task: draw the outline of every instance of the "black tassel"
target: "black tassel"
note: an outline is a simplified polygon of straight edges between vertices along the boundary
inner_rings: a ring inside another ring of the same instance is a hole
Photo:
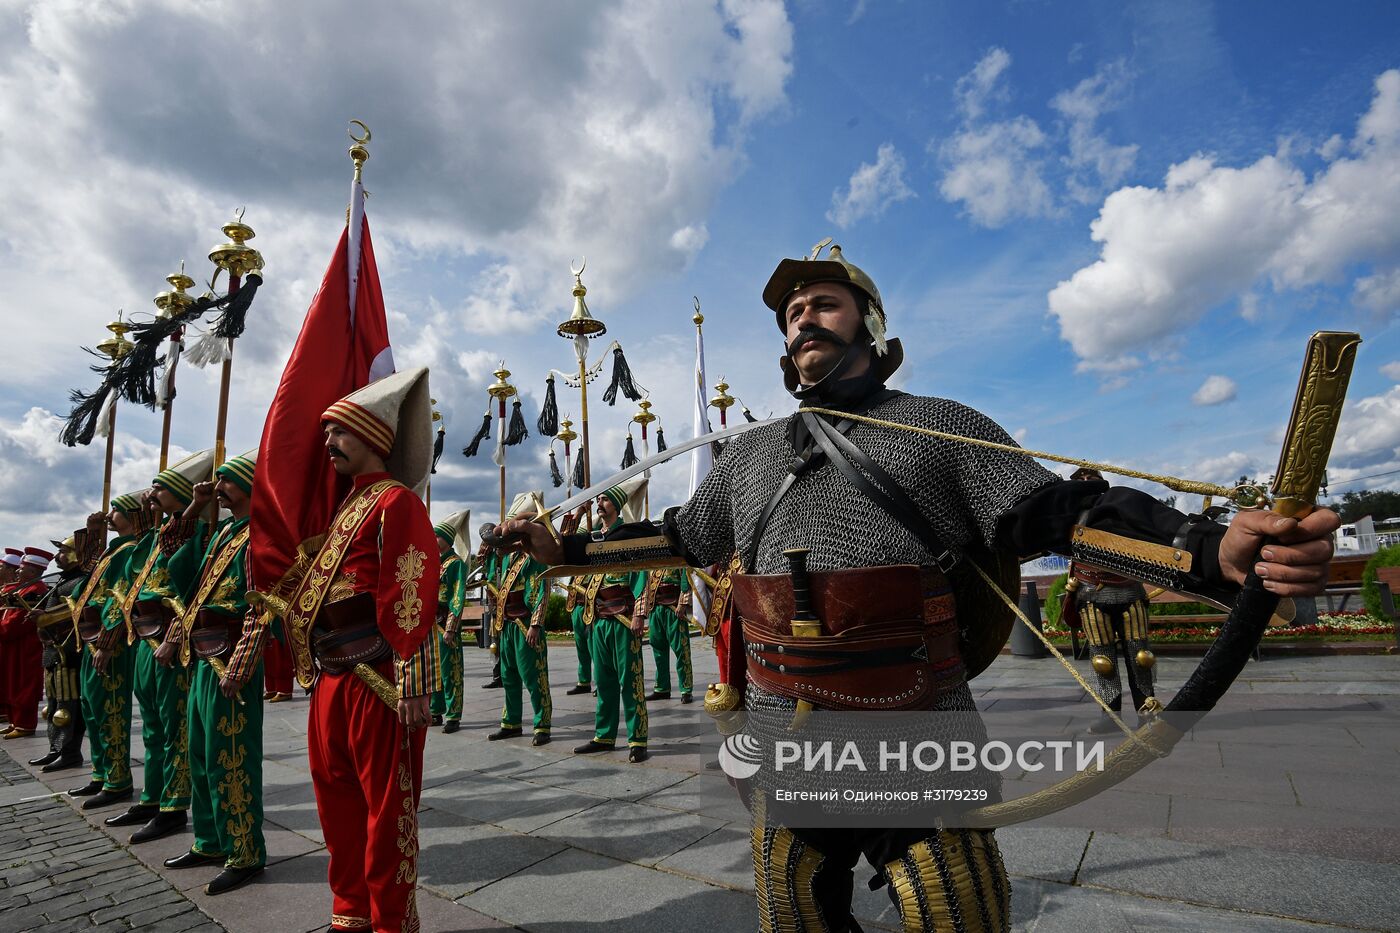
[[[70,393],[70,398],[73,408],[66,420],[60,435],[61,442],[70,447],[90,444],[95,434],[97,421],[107,392],[105,384],[95,392],[90,394],[75,390]]]
[[[523,414],[521,401],[517,399],[513,402],[512,413],[508,427],[508,431],[504,442],[505,446],[514,446],[520,444],[528,435],[528,431]]]
[[[549,452],[549,462],[550,474],[553,487],[557,488],[563,486],[564,480],[558,465],[554,451],[552,447]]]
[[[436,436],[434,447],[431,471],[432,474],[436,474],[438,464],[444,452],[445,432],[445,428],[439,427]]]
[[[541,437],[554,437],[559,431],[557,406],[555,388],[555,376],[551,373],[547,378],[547,388],[545,398],[537,424],[538,431]]]
[[[611,406],[615,404],[618,389],[621,388],[623,394],[632,401],[639,401],[643,394],[636,384],[621,347],[617,346],[613,351],[614,357],[611,383],[602,396],[603,400]]]
[[[747,422],[755,422],[758,420],[746,406],[741,406],[742,413]]]
[[[584,452],[581,446],[576,453],[572,479],[572,485],[577,489],[581,490],[585,487],[584,468]]]
[[[237,293],[222,300],[226,303],[221,314],[212,326],[213,334],[220,339],[235,340],[243,334],[246,324],[246,317],[250,306],[262,282],[261,273],[253,272],[245,279]]]
[[[465,457],[475,457],[478,453],[479,447],[482,441],[489,436],[491,429],[491,415],[489,409],[483,416],[482,423],[478,431],[468,445],[463,448],[462,452]]]
[[[624,470],[638,462],[637,454],[636,456],[632,435],[629,433],[627,438],[623,458],[619,468]]]
[[[662,428],[658,426],[656,434],[656,448],[658,453],[666,451],[667,447],[664,436],[664,432]]]

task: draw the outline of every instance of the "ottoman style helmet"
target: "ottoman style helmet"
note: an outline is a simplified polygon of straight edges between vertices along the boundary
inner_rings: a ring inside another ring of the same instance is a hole
[[[383,457],[389,474],[421,497],[425,494],[431,467],[435,439],[434,434],[427,367],[419,367],[409,371],[392,373],[354,392],[331,405],[321,416],[322,423],[333,422],[345,428]]]
[[[801,259],[783,259],[775,269],[763,291],[763,301],[774,312],[777,325],[785,334],[784,309],[793,292],[810,285],[823,282],[840,282],[851,286],[865,298],[866,307],[861,311],[867,338],[873,349],[872,371],[882,383],[899,368],[903,360],[902,346],[898,338],[886,339],[886,313],[878,288],[868,274],[845,258],[840,246],[832,244],[831,238],[827,237],[814,246],[809,256]],[[780,361],[789,392],[798,386],[797,371],[786,353]],[[829,259],[819,259],[821,251],[829,246]]]

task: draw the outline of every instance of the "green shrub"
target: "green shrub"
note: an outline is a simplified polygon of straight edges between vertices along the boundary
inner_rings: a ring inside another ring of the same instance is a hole
[[[1376,573],[1378,568],[1400,566],[1400,544],[1379,549],[1368,561],[1363,572],[1362,585],[1362,594],[1364,605],[1369,613],[1379,618],[1386,618],[1381,606],[1379,589],[1377,584]],[[1393,593],[1394,596],[1400,599],[1400,593]]]
[[[549,596],[549,602],[544,621],[545,632],[571,631],[571,620],[569,615],[565,610],[566,597],[560,593],[554,592]]]
[[[1063,605],[1061,597],[1065,590],[1068,574],[1066,573],[1055,578],[1046,594],[1044,606],[1046,623],[1047,627],[1059,628]]]

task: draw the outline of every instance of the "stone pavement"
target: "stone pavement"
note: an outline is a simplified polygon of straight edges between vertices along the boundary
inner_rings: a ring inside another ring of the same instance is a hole
[[[1015,929],[1038,933],[1140,930],[1245,931],[1400,930],[1400,657],[1343,657],[1254,661],[1214,714],[1171,754],[1117,788],[1050,819],[996,833],[1012,876]],[[498,724],[501,693],[481,689],[489,667],[486,651],[467,649],[467,702],[460,733],[428,735],[422,803],[419,907],[425,930],[748,932],[756,927],[746,813],[720,774],[702,769],[719,743],[701,704],[650,703],[651,761],[629,766],[623,752],[574,758],[571,748],[591,735],[592,698],[564,696],[574,671],[573,647],[556,641],[550,651],[554,681],[554,743],[537,750],[524,739],[489,744],[484,736]],[[265,781],[269,867],[263,879],[235,893],[210,899],[201,890],[215,869],[166,872],[159,861],[188,848],[189,834],[127,849],[125,829],[109,836],[97,815],[77,814],[66,798],[16,803],[46,791],[28,769],[0,759],[11,783],[0,788],[0,929],[216,929],[243,931],[324,929],[330,911],[325,854],[307,770],[305,743],[306,697],[267,707]],[[972,686],[988,712],[1087,721],[1092,709],[1056,661],[1001,657]],[[886,893],[866,891],[864,866],[856,877],[858,915],[867,930],[898,929]],[[1164,696],[1195,666],[1192,658],[1162,658],[1157,666]],[[1009,772],[1006,796],[1030,792],[1049,780],[1037,774]],[[698,686],[716,675],[707,639],[694,642]],[[40,754],[38,738],[0,743],[15,761]],[[43,776],[55,791],[83,783],[85,771]],[[138,727],[135,772],[141,783]]]

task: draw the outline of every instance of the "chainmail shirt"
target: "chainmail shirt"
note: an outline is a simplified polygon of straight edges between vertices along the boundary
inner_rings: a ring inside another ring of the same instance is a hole
[[[687,504],[674,517],[674,526],[686,551],[702,565],[724,560],[735,546],[758,574],[788,573],[783,549],[809,547],[808,568],[817,571],[900,564],[930,564],[935,556],[903,526],[852,486],[829,460],[800,476],[775,508],[760,541],[753,541],[754,524],[787,474],[795,456],[787,432],[795,414],[784,421],[752,430],[733,440]],[[942,543],[958,550],[973,542],[992,547],[1000,516],[1030,492],[1059,478],[1026,456],[858,423],[846,436],[891,476],[917,505]],[[862,413],[868,416],[1006,444],[1015,443],[1004,430],[979,412],[952,400],[899,394]]]

